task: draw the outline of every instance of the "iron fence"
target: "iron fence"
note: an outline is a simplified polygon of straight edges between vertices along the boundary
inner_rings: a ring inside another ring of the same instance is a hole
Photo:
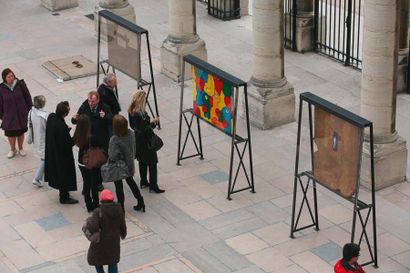
[[[296,0],[284,0],[283,6],[284,18],[284,31],[285,47],[289,49],[296,50],[296,36],[295,38],[296,30],[296,19],[297,13]]]
[[[230,20],[240,18],[240,0],[207,0],[208,6],[208,14],[214,17],[224,20]]]
[[[322,53],[354,67],[361,69],[362,61],[362,34],[363,26],[362,22],[363,18],[362,13],[362,0],[315,0],[315,52]]]

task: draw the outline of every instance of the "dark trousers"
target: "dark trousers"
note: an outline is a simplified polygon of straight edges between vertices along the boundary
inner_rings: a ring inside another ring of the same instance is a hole
[[[63,190],[59,190],[59,201],[62,202],[68,200],[70,198],[69,193],[68,191]]]
[[[149,179],[150,187],[152,188],[156,188],[157,184],[157,165],[156,163],[152,164],[147,164],[139,162],[139,167],[140,177],[141,181],[148,182],[147,179],[147,172],[149,169]]]
[[[118,273],[118,269],[117,264],[113,264],[115,265],[109,265],[108,268],[108,273]],[[103,266],[95,266],[97,273],[105,273]]]
[[[98,185],[102,183],[101,172],[100,168],[90,170],[82,166],[79,166],[82,176],[84,184],[83,187],[84,198],[86,205],[88,211],[94,210],[98,205],[99,201],[98,196]]]
[[[125,179],[135,198],[136,198],[138,202],[141,202],[142,198],[142,196],[138,187],[135,181],[132,176]],[[124,211],[124,202],[125,198],[124,195],[123,184],[122,180],[120,180],[114,182],[118,203],[120,203]]]

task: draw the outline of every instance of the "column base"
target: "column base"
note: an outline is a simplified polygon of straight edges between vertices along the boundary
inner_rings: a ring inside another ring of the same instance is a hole
[[[249,15],[249,0],[240,0],[240,15],[242,16]]]
[[[308,13],[304,14],[298,15],[296,19],[296,32],[295,37],[292,36],[293,29],[289,27],[285,28],[286,33],[286,37],[290,37],[296,38],[296,48],[297,52],[302,52],[300,53],[308,52],[313,50],[314,30],[314,18],[313,14]],[[292,15],[288,13],[285,13],[285,20],[287,25],[290,26],[292,25]]]
[[[124,7],[116,8],[105,9],[117,15],[122,17],[127,20],[134,23],[136,22],[136,17],[134,7],[129,4]],[[105,41],[108,39],[106,39],[107,27],[107,21],[105,18],[101,18],[101,39]],[[95,11],[94,16],[94,23],[96,34],[97,36],[98,34],[98,11],[103,9],[100,9]]]
[[[161,72],[168,77],[177,82],[180,82],[182,79],[182,70],[183,56],[191,54],[197,57],[206,61],[207,59],[207,53],[206,46],[204,41],[198,37],[198,39],[196,39],[192,42],[175,42],[168,38],[164,41],[160,49],[161,68]],[[185,69],[185,80],[191,79],[190,66],[186,64]]]
[[[407,159],[407,153],[406,140],[399,136],[394,142],[382,144],[375,144],[374,151],[375,182],[376,191],[398,183],[406,181]],[[361,180],[361,184],[371,190],[370,144],[366,141],[364,144],[362,161]]]
[[[252,83],[252,78],[248,91],[249,115],[251,124],[263,130],[271,129],[275,127],[295,121],[294,112],[295,114],[295,98],[293,86],[286,81],[283,85],[276,87],[268,87],[258,86]]]
[[[408,60],[408,56],[409,52],[408,49],[400,49],[398,55],[398,59],[397,80],[397,93],[407,92],[407,76]]]
[[[305,16],[301,15],[302,16],[297,16],[296,21],[296,50],[303,53],[308,52],[313,50],[314,30],[314,16],[309,14]]]
[[[77,7],[79,6],[78,1],[79,0],[41,0],[41,5],[50,10],[51,11],[56,11],[70,8]]]

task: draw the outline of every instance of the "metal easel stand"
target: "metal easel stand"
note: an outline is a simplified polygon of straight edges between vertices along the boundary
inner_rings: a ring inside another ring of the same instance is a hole
[[[295,239],[294,233],[313,227],[319,232],[318,206],[316,186],[319,182],[315,180],[313,173],[310,171],[298,172],[299,162],[300,146],[301,138],[301,131],[302,111],[304,99],[301,93],[299,109],[299,117],[296,154],[292,209],[290,238]],[[365,203],[359,199],[358,194],[359,184],[357,185],[356,192],[351,198],[344,198],[353,204],[353,216],[351,236],[351,242],[355,243],[355,235],[357,219],[358,217],[361,229],[359,239],[357,243],[359,246],[365,241],[371,260],[363,263],[362,266],[373,264],[374,268],[378,268],[377,245],[376,219],[375,188],[374,161],[373,126],[373,124],[370,122],[362,128],[369,127],[370,131],[369,138],[370,143],[371,177],[372,182],[371,195],[371,203]],[[304,101],[309,103],[309,113],[310,145],[312,164],[313,169],[313,142],[312,103],[309,99]],[[304,226],[299,227],[300,217],[305,206],[310,214],[311,223]],[[372,222],[373,248],[366,228],[369,223],[370,217],[372,218]],[[312,188],[313,192],[313,210],[308,197],[308,191]],[[302,193],[302,200],[296,213],[297,198],[298,192]],[[300,186],[300,192],[298,190]]]
[[[255,193],[252,156],[251,146],[250,127],[248,107],[246,83],[243,83],[244,88],[246,112],[247,132],[248,137],[244,138],[236,134],[236,124],[239,86],[235,86],[235,97],[233,127],[233,134],[231,135],[231,143],[230,164],[228,190],[227,199],[232,201],[231,194],[250,189],[252,193]],[[180,161],[186,159],[199,156],[203,160],[203,152],[200,119],[194,112],[192,108],[187,109],[183,109],[184,84],[185,74],[185,62],[184,60],[182,67],[181,96],[180,103],[179,129],[178,142],[177,165],[180,165]],[[239,172],[242,168],[247,181],[247,186],[240,189],[235,189],[236,184]],[[196,153],[190,155],[184,156],[186,145],[189,138],[191,138],[195,147]],[[198,139],[196,139],[192,129],[194,117],[196,120],[198,135]],[[244,158],[247,150],[249,153],[249,174],[245,165]],[[181,149],[182,126],[184,122],[187,129]],[[239,160],[234,176],[233,173],[235,152]]]
[[[137,87],[140,88],[148,86],[147,94],[146,99],[146,105],[148,106],[150,113],[153,117],[159,117],[159,111],[157,99],[152,60],[150,48],[149,35],[148,30],[145,29],[128,21],[123,18],[108,11],[104,10],[99,12],[98,29],[98,37],[97,60],[97,89],[99,85],[99,76],[100,68],[103,72],[105,76],[108,72],[109,74],[110,67],[115,75],[116,71],[116,68],[110,64],[109,65],[108,60],[100,61],[100,54],[101,32],[101,22],[100,15],[111,21],[116,23],[120,26],[127,29],[132,32],[140,36],[145,35],[146,39],[147,50],[149,63],[150,77],[150,81],[141,78],[137,79]],[[155,113],[149,101],[149,98],[151,93],[153,94]],[[118,98],[118,89],[116,85],[115,90]],[[158,123],[158,129],[161,129],[161,125],[162,124]]]

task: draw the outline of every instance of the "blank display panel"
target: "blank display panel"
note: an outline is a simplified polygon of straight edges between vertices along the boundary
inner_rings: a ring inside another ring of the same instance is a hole
[[[113,22],[107,20],[107,29],[108,63],[125,74],[138,81],[141,79],[141,61],[140,57],[141,41],[141,36],[124,28]]]

